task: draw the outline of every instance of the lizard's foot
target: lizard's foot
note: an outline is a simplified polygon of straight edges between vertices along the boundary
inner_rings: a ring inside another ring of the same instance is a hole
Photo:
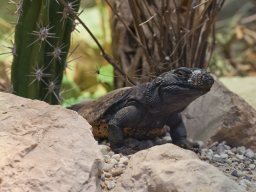
[[[195,152],[196,153],[200,153],[200,151],[199,144],[195,142],[191,142],[188,140],[184,139],[184,140],[175,141],[174,144],[182,148],[191,150]]]
[[[134,150],[130,148],[123,146],[124,147],[112,148],[112,150],[116,153],[120,153],[124,155],[128,155],[136,153],[137,151]]]

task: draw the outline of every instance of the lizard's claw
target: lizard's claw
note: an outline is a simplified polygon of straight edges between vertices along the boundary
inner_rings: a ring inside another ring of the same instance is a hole
[[[112,148],[113,151],[118,154],[119,153],[123,154],[124,155],[128,155],[136,153],[137,151],[134,150],[130,148],[124,146],[122,147],[116,148]]]
[[[175,141],[174,144],[175,144],[182,148],[191,150],[195,152],[196,153],[201,153],[201,151],[198,143],[194,142],[189,142],[191,141],[185,139],[183,140]]]

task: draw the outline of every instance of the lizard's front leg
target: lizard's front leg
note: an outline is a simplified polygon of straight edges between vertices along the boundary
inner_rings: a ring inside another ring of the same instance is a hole
[[[176,113],[169,116],[168,121],[166,124],[170,127],[170,133],[174,144],[175,144],[182,148],[191,150],[197,153],[198,151],[199,153],[199,146],[197,143],[188,141],[186,138],[187,138],[187,135],[185,126],[182,120],[182,117],[180,113]]]
[[[135,106],[130,106],[123,108],[116,113],[113,119],[109,121],[108,128],[108,141],[109,139],[111,149],[116,153],[129,154],[136,152],[132,150],[131,149],[124,146],[124,128],[126,127],[130,127],[137,124],[141,119],[142,117],[141,111]]]

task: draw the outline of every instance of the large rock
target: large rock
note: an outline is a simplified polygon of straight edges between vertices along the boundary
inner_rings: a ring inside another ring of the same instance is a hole
[[[244,146],[251,149],[256,153],[256,112],[246,101],[236,94],[230,91],[215,77],[215,82],[210,92],[203,96],[197,99],[188,106],[183,113],[183,120],[187,129],[188,137],[194,140],[200,140],[206,143],[210,143],[214,141],[227,141],[227,144],[231,146]]]
[[[99,148],[93,137],[90,126],[86,120],[73,111],[65,109],[59,106],[52,106],[40,101],[27,99],[5,93],[0,93],[0,152],[1,156],[0,161],[0,192],[40,191],[43,192],[49,191],[74,192],[80,191],[87,192],[101,191],[98,177],[101,172],[100,170],[103,165],[103,158]]]
[[[169,191],[178,192],[195,192],[199,191],[206,192],[241,192],[245,191],[234,181],[227,177],[215,167],[198,159],[197,155],[191,151],[185,150],[171,144],[164,144],[166,145],[156,146],[149,149],[141,151],[133,155],[124,174],[120,178],[116,186],[112,191],[115,192],[130,192],[134,191],[139,192],[171,192]]]

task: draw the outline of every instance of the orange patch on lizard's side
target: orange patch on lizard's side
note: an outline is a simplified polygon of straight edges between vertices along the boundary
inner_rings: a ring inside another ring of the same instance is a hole
[[[162,128],[157,128],[150,130],[137,128],[137,129],[128,128],[124,128],[124,136],[127,137],[131,137],[133,138],[142,140],[149,139],[165,134],[168,128],[169,127],[165,126]],[[92,132],[95,137],[103,138],[108,138],[108,125],[107,123],[103,123],[101,124],[94,124],[92,125],[93,129],[93,132]]]

